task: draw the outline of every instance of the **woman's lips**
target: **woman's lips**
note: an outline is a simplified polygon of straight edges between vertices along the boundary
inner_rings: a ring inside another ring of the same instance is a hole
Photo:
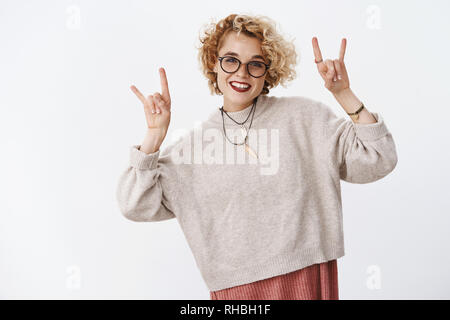
[[[242,93],[248,91],[251,87],[252,86],[248,85],[248,88],[242,89],[244,88],[240,88],[233,86],[231,82],[229,83],[232,88],[233,89],[238,92]]]

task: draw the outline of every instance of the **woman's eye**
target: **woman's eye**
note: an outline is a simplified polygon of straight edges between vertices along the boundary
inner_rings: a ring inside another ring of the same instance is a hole
[[[260,68],[264,67],[263,63],[257,62],[253,62],[250,64],[256,67]]]
[[[236,59],[234,58],[228,58],[224,61],[229,62],[236,62]]]

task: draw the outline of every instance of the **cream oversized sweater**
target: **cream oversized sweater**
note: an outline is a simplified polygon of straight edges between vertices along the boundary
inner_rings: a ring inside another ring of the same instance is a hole
[[[339,118],[326,104],[301,96],[282,97],[259,95],[247,144],[257,155],[246,151],[243,145],[234,146],[224,136],[221,112],[218,108],[199,125],[162,150],[149,154],[139,151],[139,145],[131,145],[129,165],[119,177],[116,195],[121,213],[132,221],[159,221],[177,218],[205,282],[211,292],[288,273],[314,264],[336,259],[344,255],[343,223],[340,180],[358,184],[377,181],[391,172],[397,164],[397,153],[393,138],[380,114],[372,112],[378,123],[366,124],[355,123],[349,118]],[[243,142],[241,127],[223,114],[228,139],[237,143]],[[247,118],[252,105],[243,110],[227,114],[240,123]],[[251,116],[245,127],[250,125]]]

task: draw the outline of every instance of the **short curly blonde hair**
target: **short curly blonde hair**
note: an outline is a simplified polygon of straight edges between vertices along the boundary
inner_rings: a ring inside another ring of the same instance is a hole
[[[252,16],[244,14],[231,14],[217,23],[211,22],[203,26],[204,30],[200,37],[201,46],[197,47],[200,66],[202,72],[208,80],[208,85],[212,94],[222,95],[217,83],[217,74],[214,69],[223,40],[229,32],[234,31],[239,35],[241,32],[246,35],[261,40],[261,47],[264,57],[269,60],[270,65],[266,75],[263,89],[261,94],[268,94],[270,89],[280,84],[285,87],[286,82],[290,81],[296,78],[296,72],[295,67],[297,63],[297,55],[294,43],[285,40],[276,29],[276,23],[267,16],[257,15]]]

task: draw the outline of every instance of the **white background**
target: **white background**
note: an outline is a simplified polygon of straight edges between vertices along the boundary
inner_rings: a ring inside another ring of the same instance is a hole
[[[206,80],[200,72],[196,48],[201,25],[223,18],[232,13],[263,14],[275,19],[286,38],[294,39],[299,55],[298,78],[287,86],[271,90],[270,95],[281,96],[302,95],[325,102],[340,116],[349,117],[325,87],[313,61],[311,38],[317,35],[324,58],[337,58],[342,37],[348,40],[346,62],[352,89],[369,110],[382,114],[395,140],[399,161],[394,171],[382,180],[364,186],[342,182],[346,256],[338,260],[340,299],[450,299],[450,281],[449,128],[449,19],[450,5],[448,1],[245,1],[235,5],[221,1],[0,1],[0,137],[1,141],[0,228],[0,298],[115,299],[209,299],[209,293],[176,219],[152,223],[137,223],[124,219],[118,208],[115,193],[119,175],[128,166],[129,146],[142,143],[146,127],[142,105],[128,87],[134,84],[147,95],[161,90],[158,67],[166,69],[172,100],[172,120],[165,147],[175,129],[189,129],[222,104],[222,97],[210,95]]]

